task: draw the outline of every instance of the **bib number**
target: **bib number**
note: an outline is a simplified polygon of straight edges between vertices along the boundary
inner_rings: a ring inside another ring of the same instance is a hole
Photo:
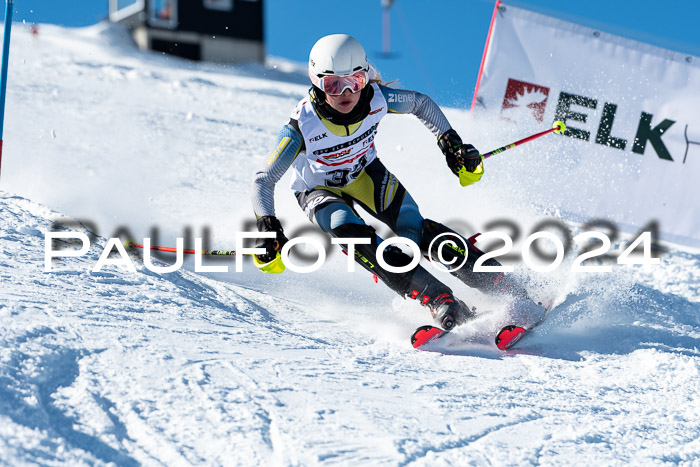
[[[338,188],[345,187],[359,176],[367,163],[367,158],[364,154],[354,167],[334,170],[327,173],[326,186],[334,188]]]

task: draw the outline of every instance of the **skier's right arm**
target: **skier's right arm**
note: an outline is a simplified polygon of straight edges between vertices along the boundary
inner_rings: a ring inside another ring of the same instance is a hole
[[[305,149],[304,141],[298,129],[298,124],[293,119],[282,128],[278,136],[276,147],[262,168],[255,173],[251,190],[253,208],[257,218],[275,215],[274,202],[274,193],[275,185],[289,168],[299,153]]]
[[[253,206],[257,221],[258,231],[272,231],[277,233],[276,238],[266,239],[261,239],[257,246],[266,249],[267,253],[257,258],[265,264],[273,260],[286,241],[281,224],[275,216],[274,201],[274,193],[275,185],[289,168],[297,156],[304,148],[304,141],[298,129],[298,123],[294,120],[290,120],[290,123],[284,126],[278,135],[276,148],[261,169],[256,172],[251,189]]]

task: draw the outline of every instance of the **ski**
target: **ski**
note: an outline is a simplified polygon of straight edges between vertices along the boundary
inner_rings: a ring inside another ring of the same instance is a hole
[[[425,325],[416,329],[413,334],[411,338],[411,342],[414,348],[418,349],[425,345],[438,339],[450,332],[437,327],[429,325]]]
[[[431,325],[425,325],[416,329],[411,338],[412,346],[416,349],[420,349],[424,346],[441,338],[450,332]],[[517,343],[527,330],[522,327],[514,325],[508,325],[501,329],[501,331],[496,335],[495,340],[496,346],[501,350],[507,350]]]
[[[505,326],[497,333],[494,340],[498,349],[504,351],[508,350],[521,340],[525,333],[535,328],[541,324],[549,314],[553,308],[554,299],[550,299],[547,303],[545,312],[542,318],[528,328],[513,324]],[[411,343],[415,349],[420,349],[424,346],[441,338],[450,332],[431,325],[424,325],[416,329],[411,337]]]
[[[530,331],[542,324],[554,307],[554,299],[550,299],[545,306],[545,313],[539,320],[527,328],[516,325],[508,325],[503,327],[495,337],[495,345],[501,350],[507,350],[513,347],[518,342],[519,342],[526,332]]]
[[[495,338],[495,341],[497,348],[504,351],[509,349],[517,343],[523,336],[528,329],[515,325],[507,325],[501,329]]]

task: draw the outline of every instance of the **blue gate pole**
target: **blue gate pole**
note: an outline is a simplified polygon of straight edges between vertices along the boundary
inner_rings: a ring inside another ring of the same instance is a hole
[[[6,90],[8,67],[11,29],[13,12],[13,4],[14,0],[6,0],[6,6],[4,28],[4,33],[2,55],[2,60],[0,70],[0,171],[1,169],[4,122],[5,110]]]

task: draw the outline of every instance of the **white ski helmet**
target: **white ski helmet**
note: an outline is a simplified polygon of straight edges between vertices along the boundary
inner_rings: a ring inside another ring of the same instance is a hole
[[[364,48],[355,38],[345,34],[334,34],[323,37],[317,41],[311,50],[309,58],[309,76],[314,83],[324,76],[348,76],[358,71],[369,71],[369,66]]]

